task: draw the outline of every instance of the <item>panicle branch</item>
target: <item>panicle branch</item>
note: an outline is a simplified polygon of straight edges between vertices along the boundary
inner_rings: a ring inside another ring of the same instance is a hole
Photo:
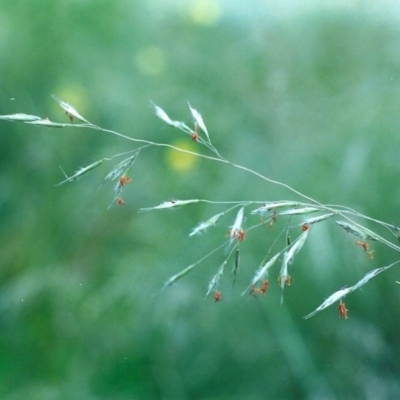
[[[69,176],[62,170],[65,177],[63,181],[59,182],[56,186],[75,181],[107,162],[124,155],[128,156],[113,167],[104,178],[103,184],[116,180],[112,204],[116,201],[120,205],[126,204],[120,195],[133,180],[129,175],[141,151],[148,147],[165,147],[208,160],[225,164],[254,176],[265,182],[284,188],[303,201],[286,200],[268,201],[214,201],[206,199],[173,199],[165,201],[156,206],[140,208],[139,211],[147,211],[171,209],[199,203],[207,203],[217,207],[225,206],[229,208],[217,212],[205,221],[200,223],[189,232],[190,237],[204,233],[211,227],[215,227],[225,214],[240,207],[232,224],[228,229],[228,234],[221,234],[221,243],[213,250],[200,259],[166,280],[162,289],[170,286],[195,269],[200,263],[220,252],[218,260],[214,265],[220,265],[207,286],[206,297],[213,291],[215,301],[220,301],[222,297],[220,288],[226,266],[234,252],[233,273],[233,287],[239,275],[240,247],[245,246],[244,241],[247,232],[263,229],[267,218],[271,232],[276,221],[282,219],[286,221],[285,226],[256,270],[247,289],[242,293],[265,294],[269,285],[269,276],[273,267],[280,260],[281,266],[277,274],[277,280],[282,292],[282,300],[285,286],[290,286],[294,260],[304,245],[315,225],[333,222],[331,226],[339,226],[346,232],[358,237],[356,245],[361,246],[371,259],[373,250],[370,251],[368,241],[375,241],[400,253],[400,228],[388,223],[374,219],[345,206],[337,205],[323,204],[290,186],[282,182],[274,180],[256,171],[226,159],[219,152],[212,143],[210,133],[201,114],[188,102],[189,113],[192,121],[188,123],[172,119],[161,107],[152,103],[155,115],[169,126],[190,136],[191,140],[208,149],[208,154],[181,148],[165,143],[154,142],[143,138],[131,137],[109,129],[102,128],[90,122],[77,111],[75,107],[56,96],[51,95],[64,111],[69,123],[51,121],[47,118],[21,113],[0,116],[0,120],[53,128],[61,128],[76,127],[94,129],[141,145],[141,147],[107,158],[100,159],[84,167],[79,168],[76,172]],[[340,300],[338,308],[341,317],[347,318],[347,309],[342,300],[349,294],[364,285],[379,274],[399,263],[399,260],[387,266],[371,270],[353,286],[340,289],[328,297],[319,307],[303,318],[308,319]],[[395,240],[394,242],[364,226],[361,221],[367,221],[386,229]],[[271,257],[270,252],[285,231],[286,236],[279,250]],[[249,222],[245,215],[246,207],[253,204],[258,206],[249,213]],[[250,219],[256,217],[262,220],[257,222]],[[246,232],[243,226],[251,223]],[[292,243],[291,234],[296,238]],[[75,119],[82,123],[76,124]]]

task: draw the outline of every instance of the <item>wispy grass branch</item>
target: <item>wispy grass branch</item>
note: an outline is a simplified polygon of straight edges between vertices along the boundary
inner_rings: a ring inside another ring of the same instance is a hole
[[[54,99],[64,111],[70,123],[53,122],[48,119],[22,113],[0,116],[0,120],[54,128],[78,128],[90,129],[109,134],[139,146],[127,152],[98,160],[79,169],[73,174],[64,178],[57,186],[75,181],[101,166],[105,162],[123,155],[130,155],[118,163],[104,178],[104,182],[118,180],[114,188],[113,203],[125,204],[120,194],[132,180],[128,175],[140,152],[149,147],[158,147],[167,148],[210,161],[228,165],[237,170],[241,170],[269,184],[283,188],[297,198],[292,200],[269,201],[190,199],[168,200],[151,207],[143,207],[139,211],[164,210],[204,203],[226,208],[215,213],[192,229],[189,236],[205,233],[209,228],[221,225],[220,220],[233,210],[239,208],[231,224],[224,228],[224,237],[221,244],[204,256],[168,279],[162,289],[171,286],[189,273],[205,260],[219,252],[222,259],[216,272],[209,283],[206,293],[215,292],[220,285],[228,263],[234,252],[233,283],[235,283],[239,268],[239,250],[248,232],[266,225],[272,228],[278,218],[286,220],[285,228],[281,231],[286,233],[286,238],[280,249],[271,256],[269,251],[257,269],[247,289],[242,293],[264,294],[268,286],[268,279],[271,269],[280,259],[281,263],[278,281],[283,293],[284,287],[291,284],[290,267],[316,224],[332,223],[343,231],[360,239],[356,242],[372,259],[372,251],[368,251],[369,247],[368,241],[379,242],[396,252],[400,252],[400,228],[360,213],[348,207],[340,205],[324,204],[285,183],[271,178],[257,171],[225,158],[213,145],[210,131],[207,127],[201,114],[188,103],[193,126],[188,123],[172,119],[159,105],[152,104],[156,116],[170,127],[190,136],[190,139],[207,149],[208,154],[183,148],[166,143],[148,140],[142,137],[130,136],[94,124],[84,117],[70,104],[53,95]],[[352,287],[343,288],[329,296],[317,309],[304,318],[310,318],[340,299],[339,310],[341,316],[347,317],[347,310],[342,300],[347,295],[362,286],[382,272],[400,262],[399,260],[387,266],[375,269],[367,274]],[[385,229],[395,241],[390,240],[363,225],[362,221],[372,223]],[[220,290],[214,297],[217,302],[221,299]],[[281,236],[281,233],[272,245],[270,251]],[[258,207],[248,212],[249,206]],[[296,237],[292,243],[290,233]],[[256,222],[250,218],[262,219]],[[75,120],[81,121],[76,125]],[[261,284],[261,288],[256,287]]]

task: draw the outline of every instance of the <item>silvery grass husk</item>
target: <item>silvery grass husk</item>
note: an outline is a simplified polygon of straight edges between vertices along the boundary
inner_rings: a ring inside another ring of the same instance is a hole
[[[342,300],[345,296],[354,291],[358,289],[364,285],[373,278],[382,272],[386,270],[399,263],[400,263],[400,259],[390,265],[378,268],[373,270],[369,272],[360,280],[354,285],[350,287],[346,287],[339,290],[339,291],[335,292],[330,296],[315,310],[309,314],[302,318],[307,319],[312,317],[318,313],[331,305],[339,300]]]
[[[240,252],[238,247],[235,252],[235,257],[233,273],[234,277],[233,278],[233,285],[231,286],[234,286],[236,281],[237,276],[239,268],[240,256]]]
[[[283,302],[283,294],[285,285],[288,284],[290,285],[290,276],[288,272],[288,265],[290,260],[289,257],[288,252],[284,252],[282,262],[281,269],[279,275],[278,281],[280,286],[282,290],[281,299],[281,305]]]
[[[290,265],[292,263],[295,256],[301,249],[303,246],[311,230],[312,229],[308,229],[301,234],[291,246],[287,252],[286,252],[288,256],[287,261]]]
[[[112,181],[123,176],[127,174],[135,161],[140,151],[140,149],[136,149],[138,150],[135,150],[133,155],[123,160],[115,167],[110,171],[104,179],[105,181],[110,180]]]
[[[260,214],[262,215],[270,212],[280,208],[295,207],[296,207],[301,205],[301,203],[290,201],[279,201],[275,202],[268,202],[261,206],[251,212],[251,214]]]
[[[241,207],[238,212],[235,219],[234,223],[231,227],[229,235],[230,237],[230,245],[232,244],[233,240],[237,238],[239,233],[242,228],[242,225],[244,217],[244,207]]]
[[[208,143],[211,144],[210,137],[202,117],[200,113],[195,109],[191,107],[190,103],[188,101],[188,105],[193,118],[195,123],[201,130],[206,136]]]
[[[342,221],[336,221],[337,224],[342,227],[345,231],[361,238],[364,240],[380,240],[380,238],[373,232],[366,228],[357,226],[348,222]]]
[[[101,159],[85,167],[79,169],[76,173],[71,176],[68,177],[62,169],[60,166],[60,168],[66,177],[67,178],[54,186],[59,186],[67,182],[75,181],[76,180],[85,174],[101,165],[106,159]]]
[[[163,209],[167,209],[179,207],[186,205],[196,203],[201,201],[198,199],[191,199],[189,200],[169,200],[164,202],[157,206],[145,208],[142,208],[138,211],[144,212],[142,211],[147,211]]]
[[[286,283],[290,285],[290,276],[288,272],[288,265],[292,263],[296,254],[300,251],[304,244],[311,230],[312,229],[308,229],[302,233],[284,254],[280,273],[279,278],[280,286],[282,290],[281,302],[283,302],[283,291]]]
[[[118,183],[114,186],[114,197],[111,203],[108,208],[110,208],[115,201],[121,198],[122,192],[126,186],[126,184],[132,181],[132,180],[128,178],[128,173],[132,167],[138,156],[141,149],[141,148],[135,150],[134,154],[119,163],[103,180],[114,180],[119,177]]]
[[[20,113],[15,114],[7,115],[0,116],[0,120],[5,120],[11,122],[22,122],[27,124],[34,125],[42,126],[50,128],[78,127],[88,127],[88,124],[80,124],[60,123],[52,122],[47,118],[43,118],[31,115]]]
[[[53,93],[52,97],[65,111],[67,115],[71,118],[71,123],[72,121],[72,117],[74,117],[88,124],[90,124],[90,122],[86,120],[83,116],[81,116],[73,106],[66,102],[62,100],[57,96]]]
[[[30,115],[22,113],[15,113],[17,114],[6,115],[0,116],[0,119],[12,122],[29,122],[38,121],[42,119],[41,117]]]
[[[153,107],[154,107],[156,116],[162,120],[167,124],[171,126],[181,130],[189,134],[192,134],[193,132],[187,125],[180,121],[172,120],[164,110],[160,107],[152,103]]]
[[[50,121],[47,117],[46,119],[34,120],[36,121],[25,122],[28,124],[34,125],[38,125],[50,128],[62,128],[70,126],[78,127],[81,126],[87,126],[85,125],[79,124],[81,125],[75,125],[62,123],[58,123]]]
[[[223,158],[219,153],[217,149],[212,145],[209,134],[201,114],[188,103],[189,109],[191,113],[194,123],[194,129],[189,128],[185,123],[177,120],[172,120],[164,110],[160,107],[152,103],[155,111],[156,116],[162,120],[167,124],[184,132],[190,135],[193,140],[200,143],[200,144],[204,145],[212,151],[222,160]],[[205,135],[205,139],[199,135],[198,128]]]
[[[214,289],[216,289],[223,274],[226,266],[234,250],[237,249],[238,244],[236,244],[231,250],[228,254],[226,258],[223,262],[218,269],[217,273],[215,274],[211,280],[208,285],[208,289],[206,294],[206,298]],[[237,257],[237,262],[239,261]],[[238,253],[236,253],[237,255],[238,257]]]
[[[66,174],[60,166],[60,168],[65,176],[66,178],[65,180],[55,185],[55,186],[59,186],[67,182],[75,181],[82,176],[101,165],[105,161],[110,161],[115,158],[123,155],[128,153],[132,153],[132,151],[128,151],[130,152],[121,153],[113,156],[109,158],[104,158],[97,161],[85,167],[81,167],[76,173],[69,177]],[[115,168],[106,176],[105,180],[111,179],[112,180],[118,177],[118,174],[113,175],[116,172],[122,173],[119,176],[122,176],[124,171],[126,171],[132,166],[133,162],[141,149],[137,149],[133,151],[135,154],[119,163],[116,168]]]
[[[166,288],[166,287],[170,286],[181,278],[187,274],[192,270],[199,264],[197,263],[195,263],[190,265],[178,273],[169,278],[164,284],[161,290]]]
[[[275,263],[281,254],[281,252],[280,252],[276,254],[263,265],[259,267],[254,276],[252,280],[250,285],[248,287],[242,294],[242,296],[248,293],[251,288],[252,287],[256,285],[260,282],[269,277],[269,271],[271,268]]]
[[[221,277],[222,277],[224,270],[228,260],[228,257],[221,265],[216,273],[211,280],[208,285],[208,289],[206,295],[206,297],[210,294],[212,290],[214,290],[217,286]]]
[[[307,225],[312,225],[319,222],[323,221],[335,215],[335,213],[328,213],[323,215],[322,215],[304,220],[300,225],[302,226]]]
[[[303,318],[307,319],[312,317],[316,314],[331,305],[339,300],[342,300],[346,295],[352,291],[352,290],[351,286],[350,288],[344,288],[334,293],[330,296],[315,310]]]
[[[223,212],[218,214],[217,214],[212,217],[206,221],[204,222],[200,222],[192,231],[189,235],[190,237],[201,233],[206,230],[210,227],[216,225],[216,223],[226,214]]]
[[[299,215],[312,213],[320,211],[322,209],[315,207],[305,207],[301,208],[295,208],[279,212],[279,215],[288,215],[290,216],[295,215]]]

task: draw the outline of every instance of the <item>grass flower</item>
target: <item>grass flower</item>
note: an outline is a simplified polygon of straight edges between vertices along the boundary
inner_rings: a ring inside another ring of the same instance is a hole
[[[105,159],[101,159],[85,167],[79,169],[76,173],[71,176],[68,177],[62,169],[61,169],[64,174],[66,178],[66,179],[55,185],[55,186],[59,186],[67,182],[75,181],[76,180],[87,173],[101,165]]]
[[[210,227],[215,225],[225,214],[224,212],[217,214],[206,221],[204,222],[199,223],[199,225],[193,229],[189,236],[193,236],[202,232],[203,231],[207,230]]]
[[[18,114],[15,114],[0,116],[0,119],[12,122],[29,122],[38,121],[42,119],[43,118],[31,115],[20,113],[16,113]]]
[[[195,123],[207,137],[207,141],[211,144],[210,138],[206,127],[202,117],[200,113],[196,110],[192,108],[189,102],[188,101],[188,105],[191,113],[193,117]]]
[[[169,200],[164,202],[157,206],[145,208],[140,209],[139,211],[147,211],[163,209],[167,209],[179,207],[190,204],[196,203],[200,201],[199,199],[192,199],[190,200]]]
[[[259,214],[263,215],[270,212],[280,208],[292,207],[296,207],[300,205],[301,204],[296,202],[290,201],[281,201],[279,202],[274,202],[266,203],[260,207],[259,207],[251,212],[251,214]]]
[[[58,97],[54,94],[53,93],[52,97],[65,111],[66,115],[70,118],[72,124],[74,117],[83,122],[88,123],[89,123],[86,119],[79,114],[73,106],[66,102],[65,102]]]
[[[229,232],[230,240],[231,238],[230,243],[232,243],[233,239],[240,238],[242,234],[242,226],[244,215],[244,207],[241,207],[235,219],[234,223],[231,227],[231,228]]]

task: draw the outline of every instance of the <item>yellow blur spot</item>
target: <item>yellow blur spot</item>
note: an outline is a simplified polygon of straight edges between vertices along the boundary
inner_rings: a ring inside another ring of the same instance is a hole
[[[194,155],[185,153],[174,149],[168,148],[166,154],[166,161],[169,167],[174,170],[180,172],[186,172],[194,168],[198,161],[198,157]],[[195,145],[191,143],[184,140],[180,140],[171,144],[174,146],[180,148],[184,150],[191,151],[195,152],[197,150]],[[190,140],[189,138],[186,140]]]
[[[221,9],[218,0],[197,0],[192,3],[190,10],[190,15],[193,22],[200,25],[212,25],[216,23],[220,17],[221,13]]]
[[[165,55],[163,50],[159,47],[154,46],[150,46],[142,49],[136,54],[134,61],[136,66],[143,74],[152,76],[159,75],[165,70]]]

